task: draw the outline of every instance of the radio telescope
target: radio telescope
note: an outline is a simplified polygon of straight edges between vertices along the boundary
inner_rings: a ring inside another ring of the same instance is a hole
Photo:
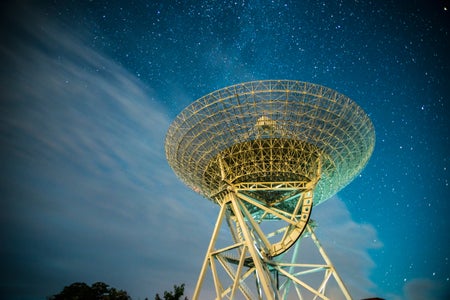
[[[352,299],[347,289],[314,233],[314,223],[310,218],[313,207],[327,200],[354,179],[362,170],[371,156],[375,141],[375,134],[372,122],[363,110],[349,98],[329,88],[315,84],[288,80],[268,80],[242,83],[217,90],[193,102],[179,114],[168,129],[165,145],[167,159],[177,176],[192,189],[220,206],[220,210],[194,293],[193,299],[302,299]],[[307,237],[311,240],[318,257],[304,263],[300,246]],[[207,276],[215,295],[201,295]]]

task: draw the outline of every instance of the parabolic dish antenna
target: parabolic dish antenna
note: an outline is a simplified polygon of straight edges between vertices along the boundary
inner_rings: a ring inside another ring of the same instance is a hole
[[[221,206],[221,217],[227,218],[235,243],[244,246],[236,252],[243,258],[234,260],[226,253],[209,248],[199,283],[205,271],[219,256],[228,263],[255,268],[261,292],[271,299],[268,294],[278,295],[280,288],[274,288],[273,277],[270,270],[275,270],[273,258],[287,251],[307,229],[312,207],[328,199],[354,179],[366,165],[374,149],[375,135],[373,124],[365,112],[350,98],[331,89],[317,84],[288,80],[268,80],[242,83],[217,90],[193,102],[178,115],[169,128],[165,145],[168,162],[180,179],[192,189]],[[261,228],[263,221],[280,220],[287,224],[275,233],[267,233]],[[241,275],[236,273],[233,277],[237,283],[232,285],[238,290],[247,298]],[[244,234],[248,228],[249,236]]]

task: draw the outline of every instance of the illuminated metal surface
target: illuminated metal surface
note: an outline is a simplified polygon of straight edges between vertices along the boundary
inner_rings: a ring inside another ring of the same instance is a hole
[[[268,181],[296,181],[311,177],[316,170],[310,166],[320,157],[322,166],[320,180],[315,190],[314,205],[325,201],[349,183],[364,167],[373,151],[375,138],[373,125],[369,118],[357,104],[347,97],[327,87],[304,82],[283,80],[269,80],[244,83],[217,90],[195,101],[180,113],[169,128],[166,139],[166,154],[170,165],[181,180],[193,189],[208,198],[216,201],[215,196],[225,189],[219,164],[222,159],[226,179],[232,183],[263,180]]]
[[[365,166],[374,148],[375,136],[373,125],[368,117],[359,106],[347,97],[333,90],[319,85],[296,81],[271,80],[244,83],[220,89],[195,101],[180,113],[169,128],[166,139],[166,155],[169,163],[175,172],[188,186],[219,205],[221,209],[192,299],[198,299],[208,269],[210,270],[216,292],[216,299],[232,299],[237,295],[249,299],[288,299],[293,290],[300,300],[309,296],[322,299],[328,299],[326,286],[333,277],[345,299],[352,298],[311,229],[310,217],[313,206],[325,201],[350,182]],[[324,262],[320,264],[296,264],[298,240],[305,231],[313,240]],[[217,246],[219,232],[223,232],[221,227],[224,219],[231,235],[229,243],[224,246]],[[324,276],[317,287],[303,276],[324,271]],[[295,248],[289,263],[283,260],[291,248]],[[256,287],[250,288],[252,277],[256,280]]]

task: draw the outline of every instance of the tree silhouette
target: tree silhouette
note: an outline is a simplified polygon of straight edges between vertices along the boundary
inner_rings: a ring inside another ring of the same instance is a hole
[[[131,298],[126,291],[120,290],[110,287],[106,284],[102,282],[97,282],[89,286],[85,283],[81,282],[77,282],[65,287],[59,294],[48,297],[49,300],[114,300],[131,300]]]
[[[47,297],[48,300],[132,300],[125,290],[118,290],[102,282],[98,282],[94,283],[90,286],[83,282],[75,282],[68,286],[65,286],[60,293]],[[184,284],[179,285],[181,286],[174,285],[174,291],[172,292],[165,291],[163,299],[157,293],[154,300],[183,300],[182,298],[184,293]],[[189,300],[186,296],[184,300]]]
[[[180,298],[183,296],[184,292],[184,284],[179,285],[181,286],[174,285],[174,291],[172,292],[174,293],[165,291],[164,294],[164,300],[183,300]],[[160,294],[156,294],[155,299],[156,300],[163,300],[159,295]],[[187,296],[186,298],[185,296],[184,300],[188,300]]]

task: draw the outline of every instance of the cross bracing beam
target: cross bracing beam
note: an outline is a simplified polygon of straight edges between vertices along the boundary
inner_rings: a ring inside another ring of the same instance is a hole
[[[294,252],[291,257],[285,256],[284,251],[280,253],[273,252],[273,243],[260,226],[261,224],[255,221],[247,208],[248,204],[260,205],[258,201],[237,192],[230,192],[225,198],[221,205],[221,209],[205,259],[193,299],[200,299],[200,291],[208,269],[215,286],[216,299],[256,299],[285,300],[294,298],[303,299],[332,299],[327,293],[327,288],[330,282],[340,290],[341,298],[347,300],[351,297],[329,258],[320,244],[312,228],[308,224],[304,225],[305,233],[299,242],[294,241],[290,244],[281,242],[280,247],[286,247]],[[296,262],[301,255],[298,250],[303,240],[308,238],[312,241],[321,257],[322,263],[310,263]],[[290,213],[277,211],[266,207],[268,213],[278,215],[279,219],[286,224],[281,239],[285,238],[286,231],[292,230],[291,227],[298,226],[296,215],[303,205],[299,205],[298,209]],[[217,235],[222,227],[223,219],[225,219],[233,242],[223,247],[216,247]],[[305,192],[299,195],[299,204],[312,195],[312,191],[307,197]],[[310,279],[313,274],[319,275]]]

